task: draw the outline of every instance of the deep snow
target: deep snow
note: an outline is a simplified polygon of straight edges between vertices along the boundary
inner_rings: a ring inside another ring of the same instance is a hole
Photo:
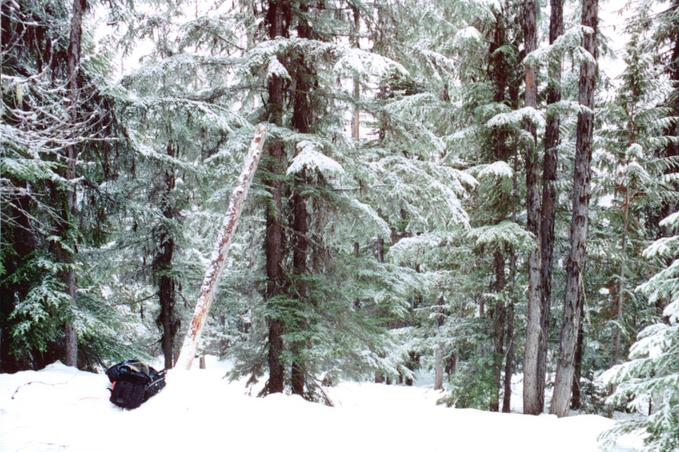
[[[337,406],[333,408],[307,402],[296,396],[277,395],[261,398],[247,396],[243,381],[230,383],[223,377],[228,364],[208,359],[208,370],[171,371],[166,389],[137,409],[130,411],[121,410],[108,402],[108,381],[106,375],[79,371],[57,362],[38,372],[30,371],[0,375],[0,451],[157,451],[316,451],[369,452],[498,451],[570,451],[577,452],[598,451],[597,435],[611,426],[613,421],[599,416],[577,416],[560,419],[550,415],[532,416],[492,413],[469,409],[454,409],[437,406],[435,402],[442,394],[423,387],[386,386],[369,383],[342,383],[327,392]],[[621,446],[618,451],[633,450]]]

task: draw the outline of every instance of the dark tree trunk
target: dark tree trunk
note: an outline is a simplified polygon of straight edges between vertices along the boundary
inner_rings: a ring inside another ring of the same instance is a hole
[[[304,278],[308,271],[307,267],[308,251],[308,214],[306,197],[302,194],[305,190],[307,182],[306,172],[304,170],[294,178],[292,202],[293,218],[293,274],[295,278],[295,284],[296,296],[299,301],[301,309],[308,309],[305,305],[309,303],[306,284]],[[311,97],[314,86],[315,75],[312,68],[306,63],[304,54],[299,53],[291,60],[294,83],[293,110],[293,128],[300,133],[309,133],[313,118],[313,108],[311,104]],[[293,344],[293,360],[291,372],[291,381],[293,394],[304,395],[305,375],[304,349],[306,345],[304,340]],[[308,5],[302,4],[299,9],[302,15],[298,18],[297,35],[301,38],[312,39],[312,28],[304,16],[308,11]],[[303,332],[309,326],[305,324],[296,326]]]
[[[384,263],[384,239],[381,237],[377,237],[375,244],[375,256],[378,262]],[[385,378],[384,373],[379,370],[375,372],[375,377],[374,379],[375,383],[385,383]]]
[[[540,228],[540,252],[541,264],[540,268],[541,306],[541,330],[537,361],[537,374],[536,378],[538,401],[541,413],[544,408],[544,391],[549,333],[551,302],[551,286],[553,262],[554,238],[554,230],[557,196],[556,186],[560,119],[558,113],[552,112],[547,114],[547,121],[544,140],[545,153],[543,162],[541,219]],[[561,60],[559,56],[549,61],[547,96],[548,108],[561,100]],[[551,0],[550,33],[550,44],[554,43],[559,36],[563,34],[563,0]]]
[[[296,179],[295,190],[292,198],[293,210],[293,274],[295,278],[295,294],[301,305],[301,309],[304,309],[303,304],[307,303],[307,290],[304,278],[307,271],[308,237],[307,239],[308,227],[306,200],[301,194],[305,180],[304,170]],[[291,372],[291,380],[292,390],[294,394],[303,395],[305,382],[305,364],[303,358],[303,353],[304,343],[302,341],[292,344],[293,352],[293,360]],[[307,329],[307,325],[296,325],[301,330]]]
[[[500,51],[500,48],[509,44],[507,41],[505,17],[501,11],[495,13],[495,27],[493,39],[489,51],[491,62],[491,75],[494,85],[494,101],[500,103],[506,103],[507,81],[510,74],[510,69],[504,52]],[[501,296],[496,299],[492,312],[494,324],[493,330],[494,346],[493,374],[495,389],[490,406],[491,411],[499,411],[499,403],[502,386],[501,374],[503,365],[506,315],[504,302]],[[504,127],[498,127],[493,130],[492,140],[494,149],[494,159],[499,160],[507,160],[511,154],[506,142],[508,133]],[[493,291],[500,295],[505,290],[505,258],[502,250],[496,250],[493,255],[495,280],[492,287]],[[503,205],[497,212],[497,221],[504,219],[507,212]]]
[[[355,104],[352,115],[351,132],[352,139],[357,143],[360,139],[360,110],[358,104],[360,100],[360,81],[358,76],[354,76],[353,81],[353,95]],[[350,4],[353,16],[352,43],[355,48],[360,48],[359,42],[360,24],[360,16],[358,7],[354,4]]]
[[[516,270],[516,255],[513,250],[510,259],[510,277],[512,288],[512,293],[506,315],[506,321],[507,325],[506,330],[506,351],[504,375],[504,384],[502,412],[509,413],[511,410],[511,381],[514,370],[514,302],[513,295],[515,286]]]
[[[575,367],[572,386],[571,409],[580,409],[582,405],[581,400],[581,386],[580,384],[582,372],[583,348],[583,341],[584,303],[580,302],[580,311],[579,315],[580,319],[577,336],[577,342],[575,354]],[[581,292],[580,296],[585,296]]]
[[[673,20],[675,24],[672,35],[672,49],[671,59],[668,67],[670,77],[674,87],[673,94],[670,98],[671,102],[672,116],[679,117],[679,27],[676,26],[677,20],[676,18],[679,11],[679,0],[673,0],[670,9],[669,13],[676,17]],[[675,197],[671,200],[665,201],[661,213],[661,219],[679,210],[679,202]],[[679,140],[673,140],[668,143],[666,151],[666,157],[675,157],[679,156]],[[679,122],[674,122],[667,134],[675,137],[679,137]],[[673,186],[675,190],[679,190],[679,183],[674,182]],[[665,171],[669,173],[676,170],[668,167]],[[669,234],[668,230],[665,234]]]
[[[544,395],[539,390],[545,384],[538,381],[538,358],[541,339],[541,323],[542,315],[541,310],[539,233],[540,211],[540,199],[538,173],[538,162],[536,128],[532,122],[526,120],[526,128],[534,138],[527,148],[525,157],[527,228],[538,240],[538,245],[530,252],[528,270],[528,310],[527,331],[524,361],[523,401],[525,414],[538,414],[542,412]],[[535,0],[525,0],[523,21],[524,43],[526,56],[537,48],[537,37],[536,26],[537,8]],[[537,73],[534,67],[525,63],[525,107],[537,108]]]
[[[498,50],[503,46],[508,45],[506,34],[506,29],[505,18],[502,11],[495,12],[495,28],[492,42],[489,48],[490,64],[490,76],[494,85],[494,101],[498,103],[505,103],[506,99],[507,83],[510,69],[507,63],[505,53]],[[495,127],[492,132],[492,141],[494,149],[494,157],[498,160],[506,160],[509,156],[509,150],[506,143],[507,135],[507,131],[505,127]]]
[[[553,397],[550,412],[560,417],[568,415],[574,371],[575,355],[578,330],[580,326],[580,311],[582,307],[584,284],[583,278],[586,255],[586,246],[590,192],[594,96],[596,77],[596,66],[590,62],[581,63],[579,87],[579,102],[584,108],[578,115],[573,183],[572,217],[570,231],[570,250],[566,267],[567,277],[559,352]],[[595,30],[592,34],[586,34],[583,39],[583,47],[596,58],[596,48],[598,0],[583,0],[582,24]]]
[[[81,47],[82,20],[86,4],[85,0],[74,0],[67,59],[68,67],[68,80],[69,102],[71,120],[74,126],[78,121],[79,76]],[[75,272],[72,265],[75,261],[74,251],[70,251],[58,245],[58,254],[61,262],[67,264],[69,268],[62,273],[62,280],[67,289],[74,307],[76,303],[76,287]],[[66,204],[63,214],[63,223],[60,228],[60,236],[70,244],[71,250],[75,250],[75,244],[72,239],[68,239],[76,214],[76,196],[74,186],[66,194]],[[64,326],[65,354],[65,364],[69,366],[77,366],[77,358],[78,352],[77,335],[72,320],[68,320]],[[76,145],[72,145],[67,148],[67,164],[66,179],[74,181],[76,177],[76,163],[78,151]]]
[[[282,186],[281,179],[287,167],[283,144],[280,140],[272,139],[267,148],[268,166],[267,164],[268,175],[264,181],[271,195],[266,211],[265,250],[266,258],[267,283],[265,298],[270,305],[276,297],[282,295],[285,290],[285,278],[283,270],[284,250],[284,235],[282,221]],[[284,372],[282,360],[283,344],[283,325],[281,319],[269,317],[268,352],[269,380],[267,384],[268,393],[282,392],[284,388]],[[288,37],[290,6],[286,1],[269,0],[265,23],[271,40],[279,36]],[[270,122],[280,126],[282,122],[284,99],[283,79],[275,75],[269,79],[267,108]]]
[[[499,396],[502,386],[501,374],[504,355],[505,325],[505,308],[504,303],[501,299],[497,299],[493,308],[493,315],[494,329],[493,333],[494,341],[493,377],[495,388],[491,402],[489,407],[491,411],[499,411]],[[503,253],[499,251],[494,251],[494,264],[495,280],[492,288],[495,293],[500,294],[504,291],[505,285],[505,259]]]
[[[672,51],[671,58],[668,65],[668,72],[674,86],[674,95],[671,99],[672,116],[679,116],[679,96],[676,95],[679,90],[679,27],[675,27],[672,34]],[[666,157],[679,156],[679,142],[675,141],[671,141],[667,143]],[[673,0],[670,8],[667,14],[672,14],[676,17],[677,12],[679,12],[679,0]],[[672,136],[679,137],[679,123],[674,122],[668,134]],[[667,215],[671,214],[674,210],[668,210]],[[676,206],[676,200],[673,204]]]
[[[160,307],[160,312],[156,322],[162,331],[161,346],[163,352],[165,369],[171,369],[174,364],[174,345],[179,326],[179,322],[175,310],[176,299],[175,294],[175,281],[173,273],[173,257],[175,245],[174,238],[169,227],[164,224],[159,227],[158,240],[158,252],[154,258],[153,267],[154,274],[157,281]],[[175,176],[172,167],[165,170],[164,181],[164,188],[161,203],[163,216],[169,224],[176,219],[175,209],[172,203],[172,193],[175,188]],[[168,143],[166,150],[168,156],[172,158],[176,157],[176,150],[172,143]]]
[[[439,390],[443,389],[443,375],[444,371],[443,354],[443,349],[441,344],[437,344],[435,351],[435,373],[434,390]],[[438,330],[445,324],[445,313],[444,309],[445,299],[442,294],[437,300],[436,313],[436,325]]]

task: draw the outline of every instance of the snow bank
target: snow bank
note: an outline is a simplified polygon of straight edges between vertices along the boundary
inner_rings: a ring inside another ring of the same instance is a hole
[[[296,396],[275,395],[263,399],[248,396],[242,382],[229,383],[224,377],[227,364],[209,360],[207,370],[173,371],[168,375],[168,386],[136,411],[124,411],[108,403],[108,381],[105,375],[78,371],[57,362],[38,372],[22,372],[15,374],[0,374],[0,451],[119,451],[123,450],[262,451],[388,451],[392,452],[459,451],[598,451],[597,435],[612,426],[612,421],[598,416],[578,416],[562,419],[547,415],[535,417],[516,414],[491,413],[468,409],[450,409],[434,404],[440,393],[421,387],[386,386],[369,383],[343,383],[327,392],[337,405],[333,408],[307,402]]]

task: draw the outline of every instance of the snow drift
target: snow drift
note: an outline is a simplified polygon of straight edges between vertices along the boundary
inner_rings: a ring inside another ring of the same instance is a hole
[[[599,451],[597,436],[611,426],[613,421],[599,416],[577,416],[560,419],[548,415],[538,416],[492,413],[469,409],[453,409],[435,405],[440,393],[426,388],[380,385],[369,383],[343,383],[327,391],[337,406],[332,408],[308,402],[297,396],[275,395],[260,399],[247,394],[243,381],[231,382],[224,378],[228,364],[211,359],[206,370],[171,371],[167,377],[168,386],[138,409],[126,412],[108,402],[108,381],[105,375],[79,371],[57,362],[38,372],[30,371],[0,375],[0,451],[118,451],[122,450],[267,451],[386,451],[393,452],[476,451]]]

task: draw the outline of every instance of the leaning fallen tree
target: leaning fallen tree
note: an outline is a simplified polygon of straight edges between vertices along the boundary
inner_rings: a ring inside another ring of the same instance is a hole
[[[251,144],[240,175],[232,193],[224,222],[216,242],[214,250],[204,277],[190,326],[187,332],[176,364],[178,368],[190,369],[195,356],[199,339],[213,299],[217,284],[226,260],[226,254],[234,234],[247,194],[261,157],[266,130],[266,126],[260,125],[257,129]]]

